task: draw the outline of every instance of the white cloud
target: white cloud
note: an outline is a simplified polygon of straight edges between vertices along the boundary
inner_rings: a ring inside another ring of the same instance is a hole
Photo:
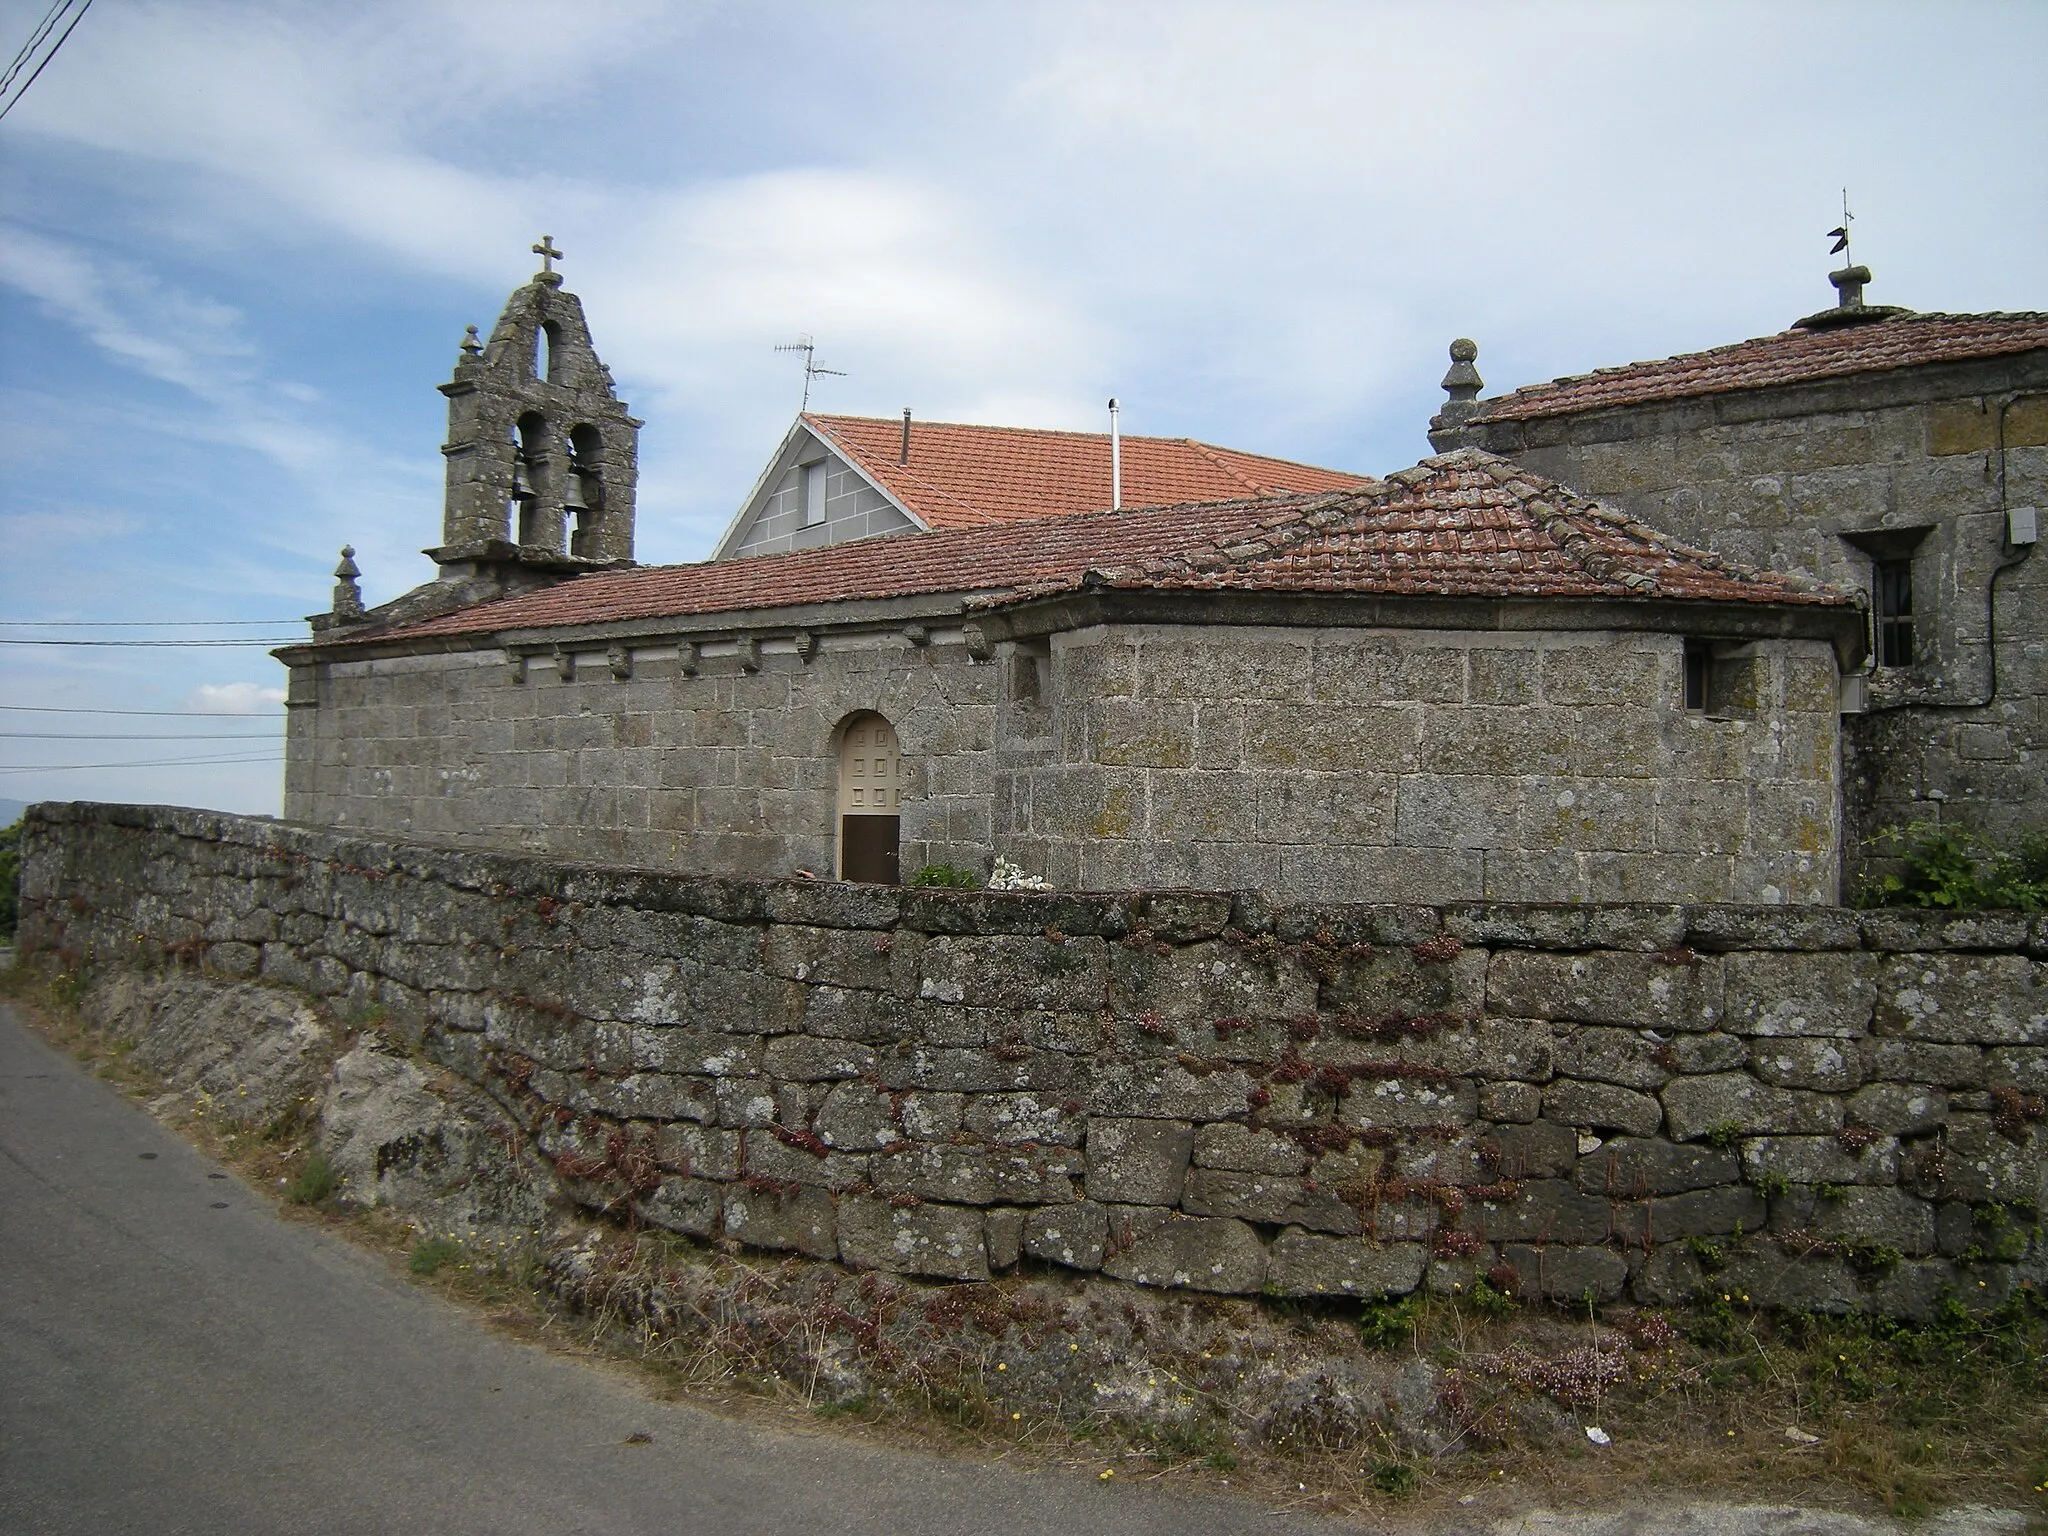
[[[185,707],[193,711],[254,715],[267,714],[284,703],[286,693],[283,688],[247,682],[225,684],[201,684],[186,696]]]
[[[76,546],[91,546],[132,537],[141,526],[139,518],[123,510],[77,506],[51,510],[0,513],[0,545],[14,561],[67,551],[75,558]]]

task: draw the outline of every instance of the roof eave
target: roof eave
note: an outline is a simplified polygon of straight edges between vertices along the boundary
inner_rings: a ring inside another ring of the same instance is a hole
[[[562,647],[622,642],[654,643],[779,632],[871,629],[912,622],[972,621],[979,616],[967,608],[971,600],[993,595],[994,589],[980,588],[895,596],[740,608],[705,613],[649,616],[548,625],[516,625],[454,633],[400,634],[349,641],[315,642],[281,648],[271,653],[287,666],[493,649],[530,654]]]
[[[1520,390],[1476,402],[1478,411],[1456,423],[1445,423],[1450,428],[1515,428],[1523,424],[1681,406],[1706,401],[1759,396],[1775,392],[1822,388],[1885,375],[1897,375],[1998,364],[2048,351],[2041,342],[2032,342],[1960,356],[1920,358],[1799,377],[1685,390],[1635,399],[1602,401],[1497,414],[1488,408],[1511,407],[1524,392]],[[1670,362],[1701,354],[1678,354],[1669,359],[1650,360],[1654,363]],[[1530,392],[1553,388],[1554,383],[1524,386]],[[1590,382],[1600,376],[1589,375],[1571,382]],[[1918,319],[1943,319],[1940,315],[1919,315]]]
[[[993,598],[980,611],[986,625],[1006,636],[1029,637],[1109,623],[1226,624],[1284,627],[1434,629],[1513,632],[1609,630],[1668,633],[1713,640],[1806,639],[1829,642],[1844,673],[1862,664],[1867,646],[1867,625],[1862,610],[1847,602],[1560,596],[1515,597],[1095,586],[1015,599]]]

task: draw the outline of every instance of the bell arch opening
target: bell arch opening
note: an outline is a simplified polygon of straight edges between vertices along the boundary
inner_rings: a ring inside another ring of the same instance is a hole
[[[555,321],[542,321],[533,327],[530,373],[537,382],[562,383],[563,364],[561,327]]]
[[[514,431],[516,443],[512,492],[516,542],[522,545],[554,548],[560,540],[552,538],[543,493],[547,464],[547,422],[541,414],[530,411],[519,418]]]
[[[604,491],[601,467],[602,437],[597,428],[586,423],[573,427],[567,441],[568,472],[564,489],[564,512],[573,522],[569,536],[571,554],[588,558],[600,558],[605,554],[603,521]]]
[[[842,880],[900,885],[900,810],[903,788],[903,771],[899,741],[893,724],[878,713],[862,712],[849,717],[841,726],[838,756],[838,799],[837,876]]]

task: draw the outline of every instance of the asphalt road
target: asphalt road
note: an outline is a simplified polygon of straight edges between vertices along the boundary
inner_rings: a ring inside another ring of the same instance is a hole
[[[762,1430],[654,1399],[612,1372],[501,1339],[336,1238],[277,1218],[264,1201],[27,1031],[0,1006],[0,1533],[434,1533],[946,1533],[1331,1533],[1351,1527],[1274,1515],[1253,1504],[896,1453],[833,1439]]]

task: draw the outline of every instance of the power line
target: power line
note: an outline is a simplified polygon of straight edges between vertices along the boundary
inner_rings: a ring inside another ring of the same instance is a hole
[[[25,63],[51,31],[62,12],[68,9],[71,0],[57,0],[15,57],[4,74],[0,76],[0,95],[4,93],[11,85]]]
[[[52,627],[272,627],[300,622],[292,618],[258,620],[150,621],[0,621],[0,628]]]
[[[191,711],[102,709],[81,707],[0,705],[0,711],[129,716],[188,719],[207,718],[225,718],[259,720],[281,720],[287,717],[283,714],[256,713],[237,711]]]
[[[77,763],[0,767],[0,775],[43,772],[61,772],[107,769],[173,766],[223,766],[283,762],[283,755],[261,756],[240,755],[216,757],[190,757],[103,763]]]
[[[233,733],[84,733],[0,731],[0,739],[25,740],[107,741],[165,740],[174,741],[276,741],[274,733],[237,732]]]
[[[240,647],[257,648],[304,643],[304,636],[273,637],[256,639],[231,639],[215,638],[184,640],[143,639],[139,640],[110,640],[43,638],[21,638],[0,636],[0,646],[80,647],[105,648],[162,648],[167,647],[200,648]]]
[[[37,64],[35,69],[13,94],[12,98],[0,103],[0,120],[4,118],[26,93],[64,44],[89,8],[91,0],[82,0],[77,11],[61,35]],[[9,80],[18,71],[27,54],[26,50],[9,69]],[[70,0],[60,0],[60,11]],[[41,35],[47,35],[46,30]]]

